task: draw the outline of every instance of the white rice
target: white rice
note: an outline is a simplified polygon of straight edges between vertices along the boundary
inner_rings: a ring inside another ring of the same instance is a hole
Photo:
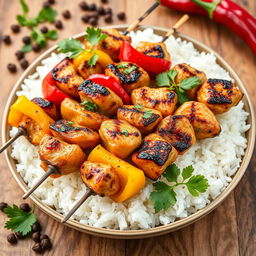
[[[153,187],[151,181],[147,180],[147,184],[143,190],[136,196],[123,203],[115,203],[109,197],[91,196],[73,216],[77,220],[83,223],[98,227],[124,230],[129,229],[145,229],[154,227],[160,224],[167,224],[181,218],[185,218],[198,210],[203,208],[219,195],[231,181],[232,177],[238,169],[247,144],[245,133],[250,127],[246,123],[248,113],[244,111],[242,101],[238,106],[234,107],[228,112],[217,116],[222,128],[221,134],[215,138],[198,141],[195,146],[191,149],[183,156],[179,156],[176,163],[180,168],[193,165],[196,173],[205,175],[210,185],[209,189],[198,197],[194,197],[190,195],[186,188],[180,187],[174,188],[177,195],[177,203],[172,207],[167,210],[155,214],[154,209],[149,197]],[[58,212],[66,214],[85,192],[86,188],[81,179],[79,173],[75,173],[56,179],[49,178],[34,192],[46,204],[56,209]],[[216,59],[213,55],[206,53],[197,51],[194,47],[192,43],[171,37],[166,43],[172,59],[172,65],[179,63],[185,62],[205,72],[209,78],[215,78],[230,79],[229,74],[216,63]],[[44,172],[40,167],[40,162],[36,146],[31,145],[23,136],[13,144],[12,157],[18,161],[17,170],[30,188]],[[42,65],[37,67],[37,72],[24,81],[22,87],[22,91],[17,92],[17,95],[25,95],[30,99],[37,96],[41,96],[41,83],[44,76],[66,55],[52,53],[51,57],[47,58],[42,61]],[[153,33],[152,29],[130,33],[135,47],[140,40],[156,42],[161,40],[161,37]],[[12,128],[11,135],[15,133],[16,129]]]

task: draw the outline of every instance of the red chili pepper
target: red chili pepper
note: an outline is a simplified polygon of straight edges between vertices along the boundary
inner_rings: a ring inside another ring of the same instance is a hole
[[[171,63],[170,61],[161,58],[151,57],[139,52],[135,49],[127,42],[124,41],[121,46],[119,54],[119,59],[137,64],[138,65],[147,71],[157,74],[158,74],[170,69]]]
[[[256,19],[244,9],[237,4],[230,0],[203,0],[161,0],[161,4],[176,10],[188,13],[196,14],[200,14],[208,16],[217,22],[222,24],[226,26],[243,39],[252,50],[255,55],[256,53]]]
[[[87,79],[92,81],[96,83],[106,87],[113,91],[115,93],[122,99],[124,104],[131,104],[131,98],[119,83],[119,82],[114,79],[113,77],[104,75],[102,74],[92,74],[94,75],[90,75]]]
[[[50,71],[46,76],[43,81],[42,84],[42,91],[44,98],[54,103],[58,106],[60,106],[61,102],[66,98],[70,98],[70,97],[57,88],[55,81],[52,76],[52,72]]]

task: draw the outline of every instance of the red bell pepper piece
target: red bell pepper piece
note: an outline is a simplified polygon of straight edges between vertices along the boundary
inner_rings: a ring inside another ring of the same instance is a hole
[[[131,104],[131,98],[124,89],[119,83],[119,82],[114,79],[113,77],[104,75],[102,74],[92,74],[86,79],[89,80],[106,87],[113,91],[115,93],[121,98],[124,104]]]
[[[170,69],[171,65],[171,62],[167,60],[161,58],[151,57],[139,52],[134,48],[127,42],[124,41],[121,46],[119,55],[119,59],[130,62],[134,63],[141,67],[147,71],[157,74],[158,74]]]
[[[43,97],[48,100],[57,105],[58,106],[60,106],[61,102],[66,98],[70,98],[70,97],[61,91],[56,85],[55,81],[52,76],[52,72],[50,71],[46,76],[43,81],[42,84],[42,89]]]

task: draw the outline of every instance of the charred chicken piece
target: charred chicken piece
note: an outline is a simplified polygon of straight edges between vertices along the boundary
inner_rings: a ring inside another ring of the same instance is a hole
[[[184,115],[188,118],[191,123],[193,127],[195,132],[196,138],[200,139],[211,138],[217,136],[221,132],[221,128],[218,122],[213,113],[204,103],[192,101],[190,101],[183,104],[176,110],[175,115]]]
[[[154,43],[152,42],[146,42],[143,41],[139,42],[136,48],[138,51],[148,56],[154,57],[157,58],[165,59],[169,61],[170,61],[170,55],[166,48],[166,47],[165,43],[161,42]]]
[[[197,97],[198,101],[203,103],[210,108],[213,112],[213,113],[218,114],[223,113],[229,111],[231,107],[237,105],[242,98],[243,97],[243,93],[236,87],[234,85],[231,81],[219,79],[208,79],[202,86],[197,93]]]
[[[117,113],[117,118],[120,120],[124,120],[126,121],[137,128],[144,134],[151,132],[162,119],[162,113],[157,110],[152,109],[143,107],[139,105],[126,105],[119,107]]]
[[[127,92],[129,94],[131,94],[134,89],[139,88],[145,86],[149,86],[150,80],[148,73],[143,69],[137,65],[129,62],[119,62],[121,63],[111,64],[106,67],[105,72],[106,75],[114,77],[124,88]]]
[[[157,134],[153,133],[145,137],[142,144],[132,156],[132,160],[139,168],[143,170],[146,176],[153,180],[157,180],[167,167],[169,165],[175,161],[178,155],[176,149],[167,141]]]
[[[46,114],[47,114],[52,118],[55,120],[59,120],[61,117],[58,109],[56,105],[53,103],[43,98],[39,97],[36,97],[31,100],[31,101],[35,103],[44,110]]]
[[[109,196],[113,195],[119,191],[121,186],[120,183],[119,177],[115,169],[111,165],[105,164],[86,161],[82,165],[80,170],[82,179],[85,184],[96,193],[102,196]]]
[[[123,105],[122,100],[119,96],[115,94],[112,90],[94,82],[90,80],[85,80],[79,87],[78,89],[80,98],[82,102],[83,102],[87,101],[95,103],[99,109],[99,112],[106,115],[111,116],[115,115],[119,106]]]
[[[103,40],[96,45],[95,49],[101,50],[105,52],[109,55],[110,55],[112,59],[117,60],[118,60],[119,52],[123,41],[125,41],[131,43],[131,38],[130,36],[126,36],[120,33],[118,30],[114,29],[103,29],[102,32],[103,34],[107,34],[109,36]],[[90,46],[88,42],[85,42],[85,46],[87,47],[91,47]]]
[[[60,120],[55,123],[51,125],[50,124],[50,129],[53,135],[54,136],[59,138],[70,144],[75,144],[79,145],[82,149],[90,149],[97,145],[99,141],[99,137],[98,133],[90,129],[83,126],[78,125],[74,125],[71,121],[64,120]]]
[[[136,128],[131,125],[128,122],[120,120],[113,119],[105,121],[104,121],[101,126],[99,132],[100,137],[103,143],[107,150],[108,150],[119,158],[124,159],[128,157],[132,151],[136,149],[141,143],[142,139],[140,131]]]
[[[62,101],[61,106],[61,114],[63,118],[69,121],[70,121],[76,125],[86,126],[87,127],[94,130],[99,130],[100,126],[103,121],[108,119],[107,117],[96,112],[93,112],[88,110],[79,103],[71,99],[67,98]]]
[[[94,66],[90,66],[88,63],[88,61],[83,61],[77,68],[77,72],[85,79],[89,76],[93,74],[97,74],[104,73],[104,70],[102,66],[98,63],[97,62]]]
[[[52,76],[60,90],[72,97],[78,98],[79,97],[77,89],[79,85],[83,82],[83,78],[77,74],[72,60],[71,59],[67,57],[58,64],[52,71]]]
[[[197,92],[197,91],[200,87],[206,80],[207,78],[205,73],[196,69],[192,67],[188,64],[184,63],[180,64],[178,64],[173,67],[173,71],[174,69],[177,73],[175,80],[176,83],[180,83],[183,79],[185,79],[193,77],[198,77],[201,81],[201,83],[195,87],[191,89],[186,91],[187,94],[190,100],[196,100]]]
[[[47,164],[53,165],[58,168],[59,172],[63,175],[65,175],[79,170],[82,164],[86,159],[86,155],[78,145],[74,144],[69,144],[65,142],[58,138],[49,135],[45,135],[42,139],[39,145],[39,151],[40,159],[43,161],[41,165],[43,169],[47,170]]]
[[[165,139],[177,150],[180,155],[184,154],[187,151],[196,143],[196,139],[194,130],[189,120],[186,116],[179,115],[175,115],[173,116],[168,116],[161,121],[157,128],[157,132],[155,132],[161,136],[161,137]]]
[[[137,104],[160,111],[164,117],[172,114],[176,108],[177,102],[178,104],[178,99],[176,93],[172,91],[171,91],[167,88],[155,88],[143,87],[133,91],[131,96],[133,104]]]

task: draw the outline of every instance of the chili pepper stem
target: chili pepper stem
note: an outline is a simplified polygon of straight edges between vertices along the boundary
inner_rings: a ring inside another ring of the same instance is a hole
[[[92,195],[95,195],[96,194],[93,190],[89,189],[90,190],[86,192],[74,206],[68,213],[61,221],[61,223],[65,223],[76,211],[86,200],[86,199]]]
[[[205,2],[201,0],[190,0],[200,6],[208,12],[210,18],[212,19],[213,15],[213,13],[214,11],[221,1],[222,0],[216,0],[212,2]]]

